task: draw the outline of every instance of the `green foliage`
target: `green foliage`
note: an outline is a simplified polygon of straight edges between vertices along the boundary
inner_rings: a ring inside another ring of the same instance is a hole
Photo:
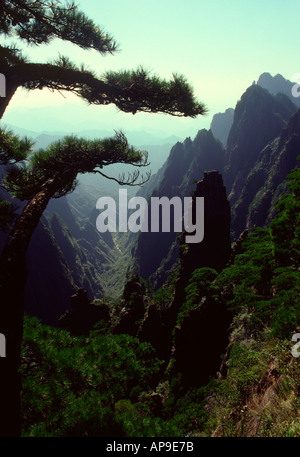
[[[231,350],[229,367],[231,382],[227,379],[227,385],[229,389],[232,389],[232,392],[238,392],[240,397],[246,395],[247,390],[253,383],[257,382],[266,366],[260,367],[259,362],[261,359],[261,355],[259,351],[259,345],[254,343],[249,347],[237,343]]]
[[[299,265],[300,259],[300,168],[295,169],[288,175],[289,181],[288,185],[290,189],[291,193],[283,196],[277,203],[278,214],[271,223],[271,231],[274,242],[276,261],[281,265]],[[298,158],[300,161],[300,156]]]
[[[109,332],[93,331],[88,338],[73,338],[66,332],[42,326],[34,319],[26,318],[22,362],[24,435],[37,436],[210,436],[216,432],[222,436],[241,436],[253,433],[251,423],[259,418],[259,436],[297,436],[300,432],[297,426],[297,412],[299,408],[299,362],[292,359],[290,336],[299,328],[300,314],[300,273],[295,261],[297,254],[297,227],[287,234],[290,255],[281,256],[282,238],[278,235],[282,215],[279,211],[271,229],[256,229],[248,235],[242,246],[242,252],[234,257],[234,262],[219,274],[211,268],[199,268],[192,273],[186,291],[186,298],[180,309],[177,324],[194,308],[201,305],[203,297],[222,301],[235,312],[231,330],[230,344],[224,360],[226,374],[220,374],[206,385],[186,391],[183,387],[181,373],[174,374],[168,369],[156,389],[164,400],[158,415],[151,396],[161,364],[154,356],[150,346],[126,335],[112,336]],[[168,279],[167,283],[153,295],[158,308],[164,309],[172,300],[175,282],[179,273],[178,268]],[[288,218],[295,216],[294,209],[297,205],[299,173],[292,173],[290,199],[283,198],[281,210]],[[117,316],[121,303],[109,301],[112,313]],[[268,397],[269,389],[274,389],[275,395]]]
[[[296,359],[292,360],[289,341],[275,338],[266,333],[260,341],[236,339],[232,347],[228,365],[228,371],[227,376],[214,381],[207,387],[208,391],[206,406],[210,411],[203,426],[203,435],[210,436],[217,431],[217,436],[266,436],[270,437],[299,436],[299,427],[297,427],[299,406],[299,391],[300,365]]]
[[[167,280],[164,285],[159,288],[154,295],[153,300],[159,309],[166,309],[171,302],[173,298],[174,293],[174,289],[175,283],[179,275],[179,271],[180,267],[178,266],[175,270],[170,273]]]
[[[175,401],[172,407],[173,411],[173,416],[171,422],[175,424],[181,432],[181,435],[188,436],[198,436],[204,425],[207,418],[207,414],[204,407],[205,403],[204,401],[208,391],[207,391],[206,387],[198,388],[191,389],[183,396],[182,396]]]
[[[116,421],[120,424],[122,424],[122,428],[127,436],[144,437],[162,437],[166,436],[171,437],[178,436],[178,428],[172,422],[168,422],[158,417],[154,417],[149,407],[143,403],[137,403],[133,404],[128,400],[121,400],[115,404]]]
[[[205,106],[196,100],[192,87],[183,75],[173,74],[169,81],[164,80],[140,67],[136,70],[110,71],[99,77],[83,65],[79,66],[73,63],[68,56],[61,56],[44,64],[33,64],[23,57],[21,52],[14,44],[12,46],[0,46],[0,59],[1,67],[9,80],[11,72],[19,77],[13,79],[17,87],[21,86],[29,90],[47,88],[60,91],[64,90],[74,93],[90,103],[104,105],[113,104],[120,110],[134,114],[138,111],[145,112],[160,112],[178,116],[188,116],[193,118],[206,112]],[[93,49],[103,55],[115,53],[118,49],[118,45],[112,36],[105,32],[81,11],[76,4],[58,0],[54,2],[50,0],[43,1],[19,0],[13,2],[7,0],[0,5],[0,34],[19,39],[33,45],[47,44],[55,38],[70,42],[86,50]],[[7,107],[7,102],[3,104],[3,110]]]
[[[68,332],[43,326],[36,319],[25,317],[25,323],[21,373],[23,382],[22,393],[23,415],[23,434],[33,436],[69,436],[73,435],[88,436],[103,436],[108,433],[120,432],[120,422],[113,412],[115,403],[127,397],[134,386],[139,385],[141,390],[149,390],[153,378],[161,363],[154,357],[152,348],[146,343],[141,343],[136,339],[126,335],[99,335],[96,331],[87,338],[71,337]]]
[[[272,268],[274,265],[274,261],[272,253],[273,247],[269,231],[265,229],[258,228],[249,234],[243,244],[244,252],[236,256],[233,264],[222,271],[216,281],[216,286],[220,288],[225,288],[232,292],[232,299],[227,302],[233,309],[237,310],[241,309],[245,306],[251,309],[258,299],[263,298],[264,294],[268,296],[271,292],[269,282],[272,277]]]
[[[14,134],[13,132],[6,129],[0,128],[0,163],[6,165],[17,163],[25,160],[28,156],[31,151],[32,151],[33,143],[29,138],[25,137],[21,139],[19,136]]]
[[[142,67],[140,67],[136,70],[125,70],[117,72],[111,71],[104,74],[104,82],[116,89],[120,88],[126,99],[116,99],[115,104],[121,109],[126,112],[136,112],[136,110],[140,110],[139,105],[144,106],[143,111],[148,112],[163,112],[179,116],[188,116],[193,118],[200,114],[205,114],[207,110],[204,105],[195,101],[192,88],[183,75],[179,75],[174,73],[169,81],[159,78],[156,74],[153,75]]]
[[[77,183],[75,180],[78,173],[98,173],[106,177],[100,170],[104,166],[114,163],[124,163],[139,166],[143,166],[147,165],[147,156],[140,151],[128,145],[128,141],[122,132],[117,132],[115,137],[101,140],[89,140],[73,137],[67,137],[50,145],[46,150],[42,149],[30,157],[26,164],[11,166],[6,176],[5,181],[6,186],[16,196],[21,199],[30,199],[38,192],[48,179],[52,179],[59,178],[56,186],[53,190],[53,196],[57,198],[73,191]],[[133,185],[139,176],[138,170],[130,177],[127,183]],[[119,182],[122,183],[123,176]]]
[[[85,49],[95,49],[102,54],[111,53],[117,50],[117,45],[114,39],[105,32],[83,13],[74,2],[63,2],[59,0],[54,1],[48,0],[44,1],[38,0],[21,0],[11,1],[5,0],[0,7],[1,20],[0,27],[0,33],[20,38],[30,44],[39,45],[43,43],[49,43],[52,39],[57,38],[69,41]]]
[[[33,142],[29,139],[27,137],[21,138],[10,131],[6,129],[0,128],[0,164],[12,167],[14,164],[16,168],[20,167],[20,164],[26,160],[32,150]],[[5,230],[9,228],[14,221],[16,216],[15,212],[17,208],[15,204],[5,200],[2,195],[0,198],[0,230]],[[5,186],[3,186],[5,191],[6,190]]]
[[[211,297],[215,289],[213,283],[216,278],[218,274],[216,270],[207,267],[204,267],[194,270],[190,278],[189,283],[185,290],[186,294],[186,300],[182,305],[178,314],[177,325],[180,325],[180,323],[183,319],[189,312],[191,310],[195,308],[201,304],[201,300],[205,297]]]
[[[236,256],[234,264],[224,270],[217,278],[216,286],[227,290],[227,304],[236,311],[246,308],[251,314],[253,328],[255,332],[265,326],[271,326],[275,334],[286,336],[297,326],[300,316],[300,273],[294,265],[278,267],[277,240],[271,237],[269,229],[255,229],[247,238],[243,245],[245,252]]]

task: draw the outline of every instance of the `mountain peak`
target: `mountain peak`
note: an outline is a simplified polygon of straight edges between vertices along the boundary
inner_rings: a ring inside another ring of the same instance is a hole
[[[257,81],[257,85],[269,91],[273,95],[277,95],[278,93],[282,93],[288,96],[293,103],[300,107],[300,98],[293,97],[292,92],[292,88],[295,83],[285,78],[278,72],[274,77],[269,73],[262,73]]]

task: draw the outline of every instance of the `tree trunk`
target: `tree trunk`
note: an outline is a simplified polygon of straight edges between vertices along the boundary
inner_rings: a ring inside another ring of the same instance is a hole
[[[29,201],[10,233],[0,261],[0,332],[6,338],[6,357],[0,357],[0,436],[19,436],[21,431],[20,396],[21,385],[19,372],[20,356],[23,328],[23,312],[24,292],[27,278],[26,253],[32,235],[50,199],[57,190],[60,181],[57,177],[48,179],[37,194]]]

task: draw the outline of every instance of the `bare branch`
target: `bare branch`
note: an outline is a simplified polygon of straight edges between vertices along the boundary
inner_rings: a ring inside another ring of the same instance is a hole
[[[101,175],[107,179],[112,180],[116,182],[120,185],[139,186],[141,186],[148,182],[151,176],[151,172],[147,172],[145,176],[138,171],[136,171],[132,173],[128,173],[128,177],[126,181],[125,178],[125,173],[120,174],[118,179],[114,177],[110,176],[109,176],[98,170],[94,170],[94,173],[97,173]],[[141,182],[136,183],[136,182],[139,177],[141,177]]]

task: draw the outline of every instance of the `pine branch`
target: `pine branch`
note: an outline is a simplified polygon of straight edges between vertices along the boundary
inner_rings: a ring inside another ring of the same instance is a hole
[[[32,150],[34,143],[27,137],[21,138],[10,131],[0,128],[0,164],[6,165],[19,163],[25,160],[28,156]]]
[[[118,179],[114,177],[110,176],[109,176],[98,170],[96,170],[92,173],[97,173],[106,178],[107,179],[112,180],[116,182],[120,185],[137,186],[141,186],[148,182],[151,176],[151,172],[146,172],[146,176],[142,175],[137,171],[136,171],[132,173],[128,173],[128,177],[126,181],[125,178],[125,173],[120,174]],[[136,182],[139,177],[141,177],[141,181],[140,182]]]
[[[24,63],[16,64],[11,70],[18,77],[19,85],[29,90],[46,87],[52,90],[66,91],[71,92],[84,99],[91,104],[102,105],[115,104],[119,110],[135,114],[136,112],[163,113],[175,116],[195,117],[206,112],[205,106],[196,100],[192,89],[182,76],[175,76],[169,81],[163,80],[154,75],[141,73],[140,69],[135,71],[112,73],[104,75],[103,79],[99,79],[91,71],[82,71],[68,59],[61,57],[58,65],[50,64]]]
[[[11,1],[7,0],[5,5],[2,9],[2,17],[0,21],[0,31],[9,34],[13,33],[30,44],[38,45],[44,43],[49,43],[52,39],[56,37],[73,43],[84,49],[94,49],[102,54],[115,53],[118,49],[118,45],[112,36],[106,33],[82,12],[74,2],[62,6],[60,1],[53,2],[49,0],[44,2],[40,0],[33,1],[23,0],[17,0]]]
[[[13,193],[16,197],[22,200],[30,200],[49,179],[54,179],[57,183],[57,187],[53,196],[57,198],[73,191],[76,186],[76,178],[79,173],[98,173],[108,179],[114,180],[121,185],[137,186],[146,183],[150,178],[150,172],[144,176],[140,174],[139,170],[129,173],[126,180],[125,174],[120,175],[119,179],[110,177],[98,169],[110,164],[120,163],[132,165],[140,167],[148,165],[147,154],[140,151],[128,145],[128,141],[123,132],[116,132],[115,137],[98,140],[88,140],[71,136],[58,141],[50,145],[45,149],[41,149],[31,156],[26,163],[17,164],[10,166],[3,183],[9,191]],[[141,177],[140,181],[137,180]]]

